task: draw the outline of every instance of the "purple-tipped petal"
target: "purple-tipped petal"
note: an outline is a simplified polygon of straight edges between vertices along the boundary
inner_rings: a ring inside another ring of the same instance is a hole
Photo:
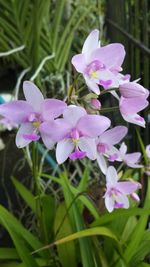
[[[14,101],[0,105],[0,115],[9,119],[9,121],[19,124],[27,120],[28,117],[31,112],[33,112],[33,109],[31,105],[30,105],[25,101],[20,100],[18,101]]]
[[[67,107],[64,111],[63,116],[66,122],[67,122],[73,127],[75,127],[80,118],[87,114],[85,109],[84,108],[73,105],[71,105]]]
[[[65,102],[60,100],[54,99],[45,99],[42,104],[42,113],[43,119],[48,121],[49,120],[54,119],[58,117],[62,114],[64,110],[67,106]]]
[[[106,181],[108,185],[112,186],[116,184],[118,180],[118,178],[116,170],[113,166],[110,166],[107,170],[106,177]]]
[[[25,81],[23,84],[23,89],[25,97],[27,101],[34,109],[34,111],[39,112],[41,111],[41,106],[44,99],[43,95],[42,94],[38,88],[35,84],[29,81]]]
[[[84,72],[86,68],[85,55],[83,54],[79,54],[74,56],[73,57],[71,61],[76,70],[80,73],[84,73]]]
[[[56,157],[58,164],[61,164],[67,160],[67,159],[74,149],[74,145],[72,141],[69,139],[65,139],[57,143],[56,152]]]
[[[93,137],[93,138],[98,136],[104,132],[107,128],[109,128],[111,122],[110,121],[107,117],[98,115],[86,115],[82,117],[77,124],[76,128],[84,135],[89,137]]]
[[[120,84],[119,90],[122,96],[126,98],[141,97],[148,98],[149,94],[149,91],[139,84],[135,82],[127,82],[129,83],[125,83],[121,85]]]
[[[55,119],[57,120],[53,120],[45,122],[41,124],[39,129],[41,133],[43,133],[49,136],[49,138],[56,142],[57,142],[65,138],[68,133],[69,131],[70,133],[71,127],[64,119]]]
[[[88,61],[89,56],[95,49],[99,48],[99,30],[96,29],[92,31],[88,36],[85,41],[82,49],[82,53],[86,54],[87,60]]]
[[[140,126],[144,128],[145,128],[145,126],[146,122],[145,122],[144,118],[137,114],[136,113],[132,114],[126,114],[128,115],[121,113],[123,114],[121,114],[124,120],[130,123],[132,123]]]
[[[128,98],[121,97],[120,99],[120,103],[119,104],[120,110],[123,115],[134,114],[142,110],[147,107],[149,103],[148,102],[145,98],[142,97]]]
[[[89,138],[85,137],[81,137],[78,143],[78,145],[81,151],[86,152],[86,156],[92,160],[95,160],[96,158],[96,144],[94,139]]]
[[[113,128],[104,132],[105,133],[102,133],[99,139],[100,142],[105,143],[110,145],[114,145],[118,143],[124,138],[127,133],[128,130],[127,127],[123,126],[117,126]]]
[[[16,145],[18,148],[22,148],[26,146],[31,142],[33,141],[29,138],[28,139],[23,137],[25,136],[23,135],[31,135],[33,134],[35,129],[34,128],[32,124],[30,123],[25,123],[21,125],[17,133],[16,138]]]
[[[113,43],[115,44],[110,44],[103,47],[97,49],[93,51],[91,58],[91,60],[98,60],[104,64],[105,64],[106,67],[110,69],[114,67],[115,67],[116,70],[116,66],[120,67],[122,64],[124,60],[125,54],[124,46],[118,43]]]

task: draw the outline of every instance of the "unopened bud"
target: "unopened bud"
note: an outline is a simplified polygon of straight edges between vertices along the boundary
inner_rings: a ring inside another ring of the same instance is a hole
[[[91,101],[91,105],[93,109],[100,110],[101,106],[101,104],[99,100],[95,98],[92,98]]]

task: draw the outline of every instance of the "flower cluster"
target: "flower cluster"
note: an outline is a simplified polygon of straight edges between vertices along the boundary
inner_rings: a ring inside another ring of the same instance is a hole
[[[16,136],[16,147],[23,148],[33,141],[37,141],[41,138],[43,142],[48,149],[53,149],[56,144],[56,159],[59,164],[64,163],[68,158],[72,160],[87,158],[91,160],[97,160],[99,166],[103,174],[106,175],[106,192],[104,196],[106,207],[110,213],[114,208],[129,208],[128,194],[138,201],[138,197],[134,191],[140,188],[140,184],[133,181],[118,182],[117,172],[114,167],[108,167],[107,162],[121,161],[130,167],[135,168],[139,168],[143,166],[138,164],[141,155],[139,152],[127,154],[127,146],[123,142],[119,149],[114,146],[119,143],[124,138],[127,133],[127,127],[120,125],[112,128],[110,119],[97,113],[98,108],[101,111],[102,106],[98,99],[94,98],[90,101],[95,109],[95,114],[88,113],[86,109],[82,106],[72,104],[68,105],[63,101],[56,99],[45,99],[39,89],[31,81],[25,81],[23,84],[24,95],[26,100],[18,100],[0,105],[0,114],[2,124],[5,121],[15,125],[19,125],[19,129]],[[101,47],[99,40],[99,31],[94,29],[87,38],[83,46],[82,53],[72,58],[72,63],[78,72],[82,73],[88,88],[97,95],[100,95],[100,87],[109,92],[114,96],[119,103],[119,108],[124,120],[145,127],[145,120],[136,113],[145,108],[148,104],[147,98],[149,94],[148,90],[141,86],[135,81],[130,82],[130,75],[124,75],[120,73],[122,70],[122,65],[125,55],[124,47],[120,44],[112,44]]]

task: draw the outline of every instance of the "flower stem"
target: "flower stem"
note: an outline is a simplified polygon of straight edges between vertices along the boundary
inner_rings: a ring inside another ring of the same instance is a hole
[[[119,109],[119,106],[113,106],[115,107],[106,108],[102,108],[100,111],[100,113],[102,113],[114,111]]]

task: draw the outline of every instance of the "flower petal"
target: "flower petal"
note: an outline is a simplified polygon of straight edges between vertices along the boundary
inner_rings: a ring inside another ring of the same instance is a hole
[[[34,109],[34,111],[39,112],[40,112],[41,108],[41,105],[44,99],[44,98],[41,92],[35,84],[29,81],[24,81],[23,85],[23,89],[25,97],[27,101]]]
[[[86,152],[86,156],[92,160],[95,160],[96,158],[96,144],[94,139],[85,137],[81,137],[78,143],[78,145],[81,151]]]
[[[80,118],[87,114],[85,109],[84,108],[73,105],[68,106],[65,110],[64,109],[63,116],[64,118],[66,122],[67,122],[73,127],[75,127]]]
[[[119,150],[120,152],[121,157],[124,158],[125,155],[127,151],[127,147],[125,143],[123,142],[121,145]]]
[[[74,56],[73,57],[71,61],[76,70],[80,73],[84,73],[84,72],[86,68],[85,55],[83,54],[79,54]]]
[[[55,144],[55,140],[54,142],[48,135],[43,132],[40,132],[42,140],[47,149],[51,150],[51,148],[52,150]]]
[[[42,103],[42,113],[43,119],[48,121],[49,120],[54,119],[58,117],[62,114],[64,110],[67,106],[65,102],[60,100],[54,99],[45,99]]]
[[[103,174],[106,174],[107,170],[107,166],[106,161],[103,155],[98,153],[97,154],[97,161],[100,168]]]
[[[123,194],[129,195],[131,194],[138,189],[142,187],[141,186],[139,183],[135,182],[128,181],[130,182],[118,182],[115,187],[117,189]]]
[[[137,113],[138,112],[142,110],[147,107],[149,103],[148,102],[144,97],[127,98],[122,97],[121,96],[119,105],[121,113],[126,115],[131,114]]]
[[[148,98],[149,94],[149,91],[139,84],[135,82],[128,82],[126,83],[125,83],[121,85],[120,84],[119,90],[122,96],[126,98],[141,97]]]
[[[72,152],[74,149],[74,145],[72,141],[68,139],[65,139],[57,143],[56,152],[56,158],[58,163],[61,164],[66,161],[66,160]]]
[[[110,69],[111,68],[115,67],[116,69],[116,65],[118,67],[122,65],[125,55],[125,53],[124,46],[118,43],[113,43],[115,44],[110,44],[102,47],[95,50],[94,51],[91,56],[91,60],[98,60],[104,64],[105,64],[106,67]]]
[[[77,128],[82,134],[83,135],[90,137],[96,137],[103,133],[110,125],[111,122],[110,121],[107,117],[99,115],[86,115],[82,117],[77,124]]]
[[[114,203],[115,205],[113,198],[108,196],[108,194],[105,198],[105,205],[108,211],[111,212],[112,212],[114,208]]]
[[[33,108],[25,101],[20,100],[18,101],[13,101],[8,103],[2,104],[0,106],[0,115],[7,118],[10,121],[19,124],[26,120],[31,112],[33,112]]]
[[[82,54],[83,52],[86,56],[87,62],[88,60],[88,59],[91,54],[95,49],[99,48],[99,30],[96,29],[92,31],[88,36],[85,41],[82,49]]]
[[[63,119],[55,119],[57,120],[53,120],[45,122],[41,124],[39,130],[40,128],[40,132],[45,134],[49,136],[49,138],[56,142],[57,142],[65,138],[68,133],[69,131],[70,133],[71,128],[68,122],[67,122]]]
[[[110,185],[114,186],[114,184],[116,184],[118,180],[117,172],[115,168],[113,166],[109,166],[111,167],[108,167],[106,175],[106,181],[108,186],[112,186]]]
[[[21,125],[17,133],[16,138],[16,145],[18,148],[22,148],[26,146],[31,142],[33,141],[29,139],[28,138],[24,138],[24,135],[28,134],[27,135],[33,134],[35,129],[34,128],[32,124],[30,123],[25,123]]]
[[[122,194],[119,194],[115,197],[117,204],[122,204],[122,208],[128,209],[129,207],[129,201],[126,195]]]
[[[88,76],[84,75],[85,81],[89,89],[95,93],[95,94],[99,95],[100,94],[100,90],[99,87],[94,79],[90,79]]]
[[[144,128],[145,128],[145,126],[146,122],[145,122],[144,118],[139,115],[135,113],[136,114],[126,114],[128,115],[121,113],[123,114],[121,114],[124,120],[131,123],[138,125]]]
[[[111,129],[106,131],[100,135],[99,140],[101,143],[105,143],[109,145],[114,145],[120,142],[124,137],[127,133],[128,130],[127,127],[123,126],[117,126]]]

